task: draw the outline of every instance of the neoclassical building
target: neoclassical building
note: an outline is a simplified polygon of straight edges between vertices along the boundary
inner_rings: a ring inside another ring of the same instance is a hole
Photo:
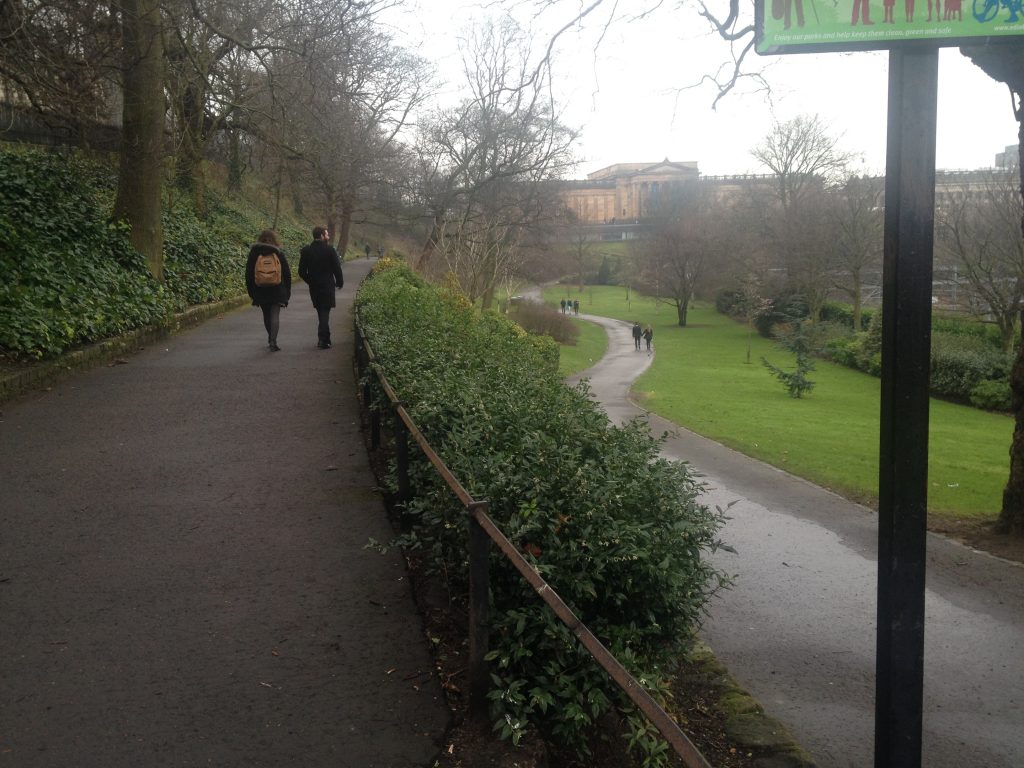
[[[696,161],[672,162],[666,158],[663,162],[647,163],[625,163],[615,164],[589,174],[586,180],[563,181],[563,198],[568,208],[576,214],[581,222],[591,224],[632,223],[649,215],[655,209],[660,198],[671,189],[699,179],[698,165]]]

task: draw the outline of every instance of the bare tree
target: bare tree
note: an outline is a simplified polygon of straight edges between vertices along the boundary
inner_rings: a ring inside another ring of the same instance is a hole
[[[548,71],[531,69],[529,48],[522,32],[508,17],[472,31],[463,48],[464,74],[471,95],[454,108],[434,113],[425,123],[419,144],[421,195],[430,216],[430,230],[419,259],[419,269],[426,269],[436,251],[447,251],[446,262],[465,264],[470,253],[453,256],[450,251],[482,237],[499,238],[506,243],[537,242],[537,230],[554,226],[560,212],[554,188],[548,182],[561,176],[572,165],[571,146],[576,135],[560,123],[547,84]],[[493,254],[518,251],[490,243],[472,248],[472,253],[489,261],[478,273],[496,277],[480,294],[487,306],[500,273],[490,261]]]
[[[833,207],[829,215],[837,226],[835,246],[833,254],[836,271],[843,277],[834,282],[834,287],[850,299],[853,309],[853,331],[860,331],[862,327],[862,305],[865,274],[871,271],[880,271],[883,245],[883,210],[884,178],[850,176],[839,190],[830,197]]]
[[[829,214],[829,202],[831,191],[848,164],[851,156],[838,149],[836,138],[830,136],[818,117],[801,116],[787,122],[777,123],[751,154],[774,173],[774,206],[766,221],[765,237],[775,246],[778,262],[785,267],[789,288],[804,295],[812,322],[819,318],[821,309],[832,288],[832,249],[836,239],[835,222]]]
[[[388,171],[396,165],[395,159],[405,151],[398,140],[411,115],[431,93],[432,74],[423,59],[398,47],[379,20],[380,13],[395,3],[391,0],[348,1],[341,3],[314,2],[309,8],[281,7],[282,46],[266,64],[270,83],[272,134],[281,147],[281,175],[296,176],[300,171],[317,192],[324,222],[337,237],[339,250],[346,249],[353,221],[364,215],[373,190],[388,185]]]
[[[638,251],[641,280],[645,289],[660,297],[665,297],[676,307],[678,326],[686,326],[689,306],[695,297],[709,268],[721,262],[725,247],[725,226],[729,217],[722,204],[697,183],[677,191],[662,203],[654,222],[651,238]]]
[[[785,122],[776,122],[767,136],[751,151],[751,155],[765,166],[776,176],[776,196],[784,213],[788,214],[794,207],[806,203],[808,196],[826,186],[834,185],[843,177],[853,156],[839,149],[839,138],[831,135],[818,116],[801,115]]]
[[[47,126],[70,129],[82,143],[88,144],[88,126],[117,122],[119,107],[118,90],[123,61],[122,48],[122,29],[118,6],[77,2],[73,0],[0,0],[0,91],[8,105],[21,104],[30,106],[38,118]]]
[[[1019,315],[1024,305],[1024,241],[1021,237],[1020,222],[1023,214],[1020,192],[1011,175],[991,173],[977,183],[966,186],[951,197],[939,212],[937,224],[938,245],[956,260],[963,275],[982,305],[978,308],[981,314],[991,314],[999,328],[1004,352],[1012,351]]]

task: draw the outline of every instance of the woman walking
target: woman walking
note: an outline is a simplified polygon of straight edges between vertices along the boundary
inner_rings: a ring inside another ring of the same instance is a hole
[[[270,229],[264,229],[260,234],[256,243],[252,245],[247,259],[246,274],[247,291],[253,305],[261,307],[265,327],[268,334],[268,346],[271,351],[279,351],[277,340],[281,308],[287,306],[290,298],[291,274],[289,266],[276,232]]]

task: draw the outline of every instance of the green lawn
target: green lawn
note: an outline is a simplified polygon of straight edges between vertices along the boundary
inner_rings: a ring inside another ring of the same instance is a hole
[[[705,306],[691,308],[688,327],[676,326],[675,308],[632,293],[628,306],[624,287],[587,287],[580,296],[581,311],[649,323],[655,328],[655,364],[635,383],[634,394],[648,409],[694,431],[850,497],[872,503],[877,495],[879,379],[819,360],[810,378],[816,383],[813,391],[802,399],[793,399],[760,362],[762,355],[786,370],[793,367],[792,356],[774,343],[748,332],[747,328]],[[1012,418],[932,399],[929,449],[930,511],[972,518],[995,519],[1008,472],[1008,451],[1013,429]],[[566,288],[546,290],[544,298],[558,300]]]

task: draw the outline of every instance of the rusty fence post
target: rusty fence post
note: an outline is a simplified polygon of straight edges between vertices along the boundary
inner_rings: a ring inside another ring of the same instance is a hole
[[[381,409],[375,402],[369,402],[370,426],[370,439],[371,449],[375,450],[380,447],[381,439]]]
[[[401,402],[394,402],[392,411],[395,447],[395,455],[397,479],[397,501],[404,503],[410,498],[409,467],[408,430],[399,412]]]
[[[488,713],[487,693],[489,689],[489,672],[485,658],[489,649],[489,558],[491,543],[490,537],[473,515],[473,509],[479,508],[486,512],[489,506],[486,500],[468,505],[469,545],[469,705],[470,717],[478,721],[486,720]]]

